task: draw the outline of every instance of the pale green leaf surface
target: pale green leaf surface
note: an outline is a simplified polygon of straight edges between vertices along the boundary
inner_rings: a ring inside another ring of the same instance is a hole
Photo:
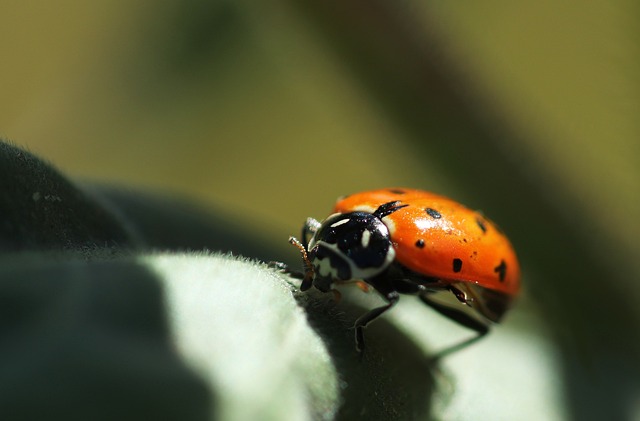
[[[140,259],[159,274],[165,287],[169,321],[176,347],[196,373],[202,376],[216,392],[217,398],[214,413],[222,420],[293,420],[332,419],[338,405],[338,385],[337,374],[327,349],[308,324],[303,310],[297,306],[290,288],[283,278],[259,265],[246,260],[226,256],[203,254],[185,254],[181,255],[155,255]]]
[[[141,259],[163,277],[172,334],[177,348],[195,372],[204,377],[216,392],[216,412],[223,419],[330,419],[338,409],[340,389],[356,387],[357,381],[350,385],[350,374],[336,367],[336,355],[330,356],[324,341],[336,342],[345,332],[314,332],[306,321],[306,315],[296,303],[289,284],[265,266],[226,255],[186,254],[182,255],[153,255]],[[389,325],[381,320],[367,329],[368,346],[366,358],[347,360],[351,364],[360,365],[372,378],[389,376],[380,388],[380,394],[397,382],[411,391],[422,380],[433,375],[434,389],[422,396],[425,411],[415,410],[411,418],[447,420],[566,420],[563,404],[563,388],[555,347],[548,341],[535,315],[526,302],[483,340],[445,357],[437,363],[427,363],[430,357],[470,336],[469,332],[435,313],[411,297],[403,297],[400,304],[384,317],[413,344],[405,348],[393,338],[399,334],[388,329]],[[342,303],[335,304],[336,313],[329,312],[319,317],[344,318],[344,314],[377,305],[380,299],[374,295],[346,289]],[[365,415],[369,404],[375,408],[374,397],[355,393],[363,402],[345,402],[347,406],[361,406]],[[408,414],[400,401],[395,403],[396,419],[404,419]],[[403,365],[413,366],[415,378],[398,376]],[[407,407],[419,398],[406,398]],[[321,310],[307,305],[307,310],[313,313]],[[309,300],[322,300],[314,292]],[[348,408],[341,418],[350,419]]]

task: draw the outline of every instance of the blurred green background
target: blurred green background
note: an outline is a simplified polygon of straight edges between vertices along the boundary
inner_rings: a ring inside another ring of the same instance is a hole
[[[295,250],[286,250],[286,236],[297,233],[306,216],[325,217],[337,196],[359,190],[389,186],[415,187],[440,192],[485,212],[509,233],[522,259],[527,297],[547,320],[552,339],[562,347],[568,398],[574,417],[598,414],[624,418],[637,411],[640,394],[640,282],[640,118],[640,26],[638,5],[630,0],[603,2],[471,2],[274,0],[270,2],[182,0],[65,2],[1,2],[0,55],[0,135],[51,161],[63,172],[77,179],[94,179],[185,194],[247,221],[247,230],[258,230],[295,258]]]

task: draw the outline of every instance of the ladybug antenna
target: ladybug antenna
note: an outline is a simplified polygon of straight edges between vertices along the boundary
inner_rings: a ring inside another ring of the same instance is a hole
[[[408,204],[401,204],[401,201],[392,201],[381,205],[374,211],[373,215],[381,219],[385,217],[402,208],[409,206]]]

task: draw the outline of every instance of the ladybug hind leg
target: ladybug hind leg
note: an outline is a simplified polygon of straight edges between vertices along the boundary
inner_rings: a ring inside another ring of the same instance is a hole
[[[490,326],[488,322],[484,322],[472,316],[463,310],[453,307],[449,304],[442,304],[431,299],[428,294],[422,294],[418,296],[423,302],[439,313],[455,321],[461,325],[477,332],[480,337],[485,335],[490,331]]]
[[[448,347],[434,355],[430,360],[434,362],[444,357],[467,347],[483,338],[490,330],[490,322],[487,320],[483,322],[479,319],[474,317],[467,313],[463,309],[458,309],[446,304],[439,303],[431,299],[428,294],[418,295],[423,302],[442,315],[447,317],[465,327],[475,331],[477,335],[458,343]]]

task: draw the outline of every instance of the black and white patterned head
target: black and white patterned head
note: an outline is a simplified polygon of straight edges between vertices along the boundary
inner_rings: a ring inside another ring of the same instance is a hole
[[[333,214],[323,221],[320,226],[310,240],[307,248],[310,260],[313,264],[315,273],[314,286],[321,291],[326,292],[330,290],[332,281],[366,280],[383,272],[393,261],[395,257],[395,251],[390,240],[389,230],[379,217],[370,213],[357,211],[343,214]]]

